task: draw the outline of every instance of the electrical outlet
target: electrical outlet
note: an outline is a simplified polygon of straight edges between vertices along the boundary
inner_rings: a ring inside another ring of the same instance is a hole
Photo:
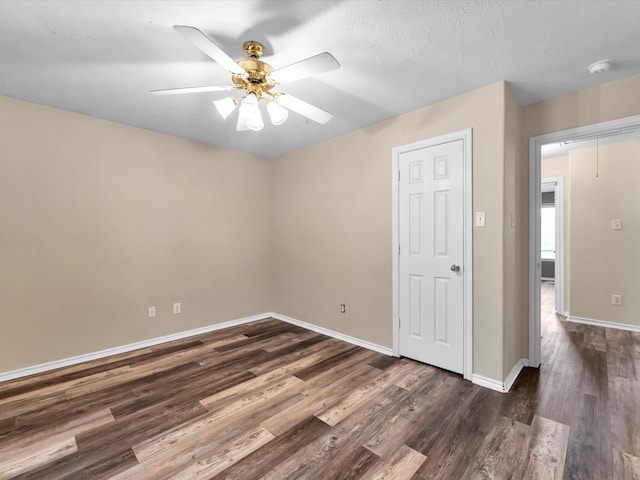
[[[341,313],[345,313],[346,311],[346,306],[345,304],[341,304],[340,307],[340,311]]]
[[[620,219],[615,219],[611,221],[611,226],[612,230],[622,230],[622,220]]]
[[[148,308],[148,316],[149,318],[156,317],[156,308],[155,306],[151,306],[149,307]]]
[[[622,295],[621,295],[616,294],[612,295],[612,305],[621,306],[622,304]]]
[[[180,314],[181,312],[181,303],[174,303],[173,306],[173,314]]]

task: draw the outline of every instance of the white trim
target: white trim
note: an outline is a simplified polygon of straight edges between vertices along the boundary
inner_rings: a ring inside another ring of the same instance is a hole
[[[528,359],[521,358],[514,366],[507,376],[504,381],[504,393],[509,392],[513,385],[517,379],[523,368],[528,366]]]
[[[640,123],[640,115],[637,115],[575,128],[529,138],[529,365],[533,367],[539,367],[541,347],[540,306],[540,223],[539,211],[541,203],[540,184],[541,145],[558,142],[588,135],[594,135],[604,132],[632,127]]]
[[[341,333],[308,323],[291,317],[273,312],[268,315],[275,319],[283,321],[319,333],[371,350],[387,355],[391,356],[394,354],[392,349]]]
[[[501,381],[480,375],[474,374],[472,378],[472,383],[503,393],[508,393],[517,379],[520,373],[524,367],[528,366],[528,362],[527,359],[521,358],[514,366],[507,376],[504,381]]]
[[[404,152],[459,140],[463,140],[464,172],[463,184],[464,194],[464,256],[463,265],[464,287],[464,348],[463,377],[468,380],[473,380],[473,266],[472,191],[472,128],[397,147],[392,149],[392,246],[392,296],[393,354],[399,357],[399,341],[398,337],[399,321],[399,285],[398,270],[399,234],[398,215],[399,201],[398,197],[399,167],[399,155]]]
[[[487,388],[503,393],[504,393],[504,383],[498,380],[497,380],[477,374],[472,374],[472,383]]]
[[[193,336],[272,317],[270,313],[264,313],[207,326],[154,338],[116,347],[44,363],[11,371],[0,373],[0,382],[6,381],[69,366],[127,352]]]
[[[635,325],[612,322],[604,320],[593,319],[580,317],[567,316],[567,320],[571,322],[590,325],[602,327],[619,329],[634,332],[640,332],[640,326]]]

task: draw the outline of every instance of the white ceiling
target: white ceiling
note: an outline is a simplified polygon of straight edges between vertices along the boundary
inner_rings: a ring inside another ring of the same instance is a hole
[[[271,158],[500,80],[507,80],[522,106],[640,73],[640,0],[527,0],[479,1],[323,0],[277,1],[273,0],[229,1],[4,1],[0,1],[0,95],[8,96]],[[226,96],[223,92],[159,97],[150,95],[149,90],[190,86],[229,84],[228,73],[172,29],[175,24],[195,26],[217,40],[218,44],[234,58],[243,58],[242,43],[254,39],[266,45],[263,60],[277,68],[327,50],[342,64],[340,69],[287,85],[283,90],[334,114],[334,118],[323,126],[292,113],[284,125],[274,127],[267,122],[262,132],[235,132],[235,117],[222,120],[210,101]],[[586,66],[605,57],[615,60],[611,72],[597,76],[588,74]]]

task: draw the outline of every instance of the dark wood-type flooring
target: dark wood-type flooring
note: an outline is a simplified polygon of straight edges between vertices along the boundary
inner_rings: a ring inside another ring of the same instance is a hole
[[[409,360],[389,357],[275,320],[260,321],[0,384],[0,479],[235,479],[240,480],[263,479],[547,479],[640,479],[640,334],[569,323],[553,313],[552,287],[544,285],[543,362],[541,369],[525,369],[508,395],[470,384],[459,376]]]

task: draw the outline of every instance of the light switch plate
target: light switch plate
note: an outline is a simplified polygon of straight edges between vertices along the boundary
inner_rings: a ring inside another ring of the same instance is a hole
[[[611,226],[612,230],[622,230],[622,220],[620,219],[613,219],[611,222]]]
[[[475,226],[478,227],[485,227],[486,223],[486,212],[482,211],[478,212],[475,212]]]

